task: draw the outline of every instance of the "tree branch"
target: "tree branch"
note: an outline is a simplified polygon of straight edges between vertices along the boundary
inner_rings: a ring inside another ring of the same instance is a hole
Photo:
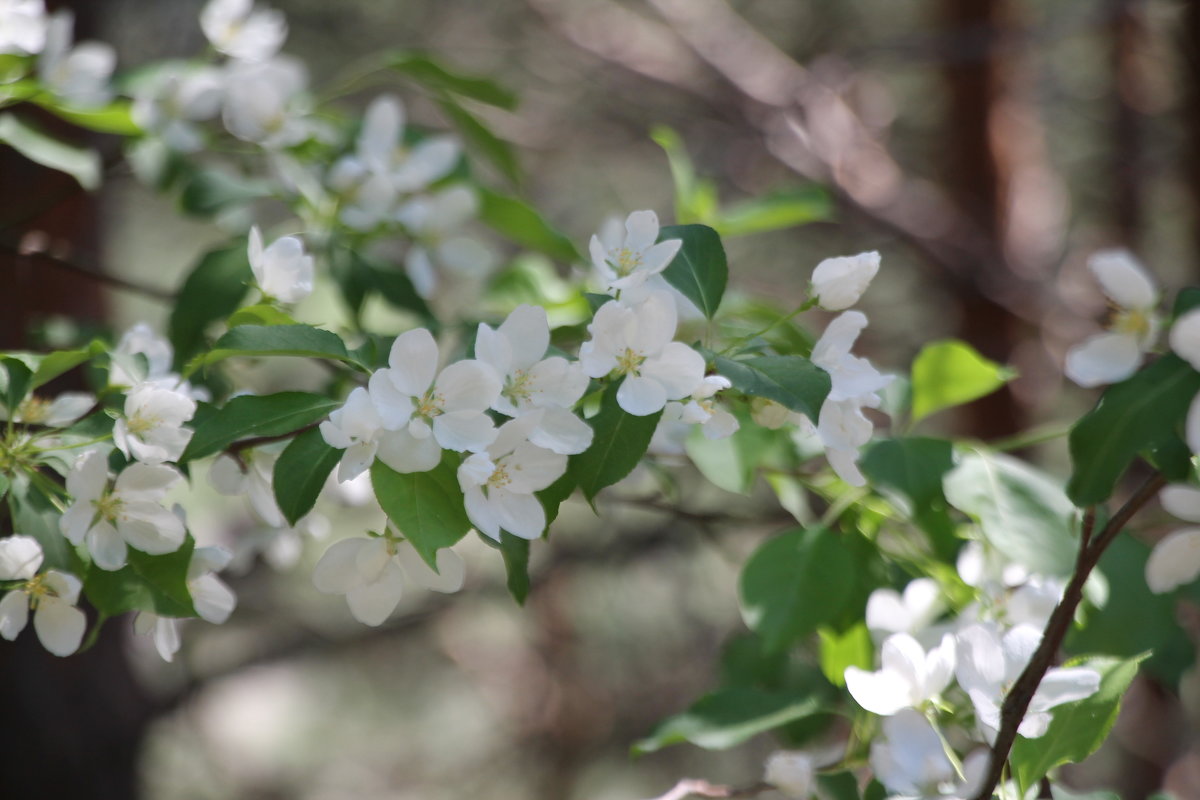
[[[26,246],[0,240],[0,251],[23,258],[36,259],[44,264],[68,270],[100,284],[116,289],[138,294],[167,303],[173,303],[176,298],[176,293],[154,287],[145,285],[106,273],[99,269],[73,262],[41,249],[31,249]]]

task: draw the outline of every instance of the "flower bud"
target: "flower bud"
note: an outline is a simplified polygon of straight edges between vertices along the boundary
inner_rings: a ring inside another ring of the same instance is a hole
[[[822,308],[831,311],[840,311],[848,308],[857,302],[877,273],[880,265],[880,253],[872,251],[853,256],[829,258],[822,261],[813,272],[811,280],[812,293]]]

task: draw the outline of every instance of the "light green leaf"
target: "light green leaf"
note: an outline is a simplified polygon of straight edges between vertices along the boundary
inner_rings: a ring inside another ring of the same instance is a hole
[[[870,671],[874,665],[874,649],[869,632],[864,623],[858,623],[843,633],[823,628],[818,631],[820,643],[820,660],[822,672],[831,683],[838,687],[845,686],[844,674],[847,667],[853,666]]]
[[[675,190],[675,217],[681,223],[711,223],[717,212],[717,194],[714,184],[710,181],[697,178],[693,164],[678,134],[666,126],[655,126],[651,131],[651,138],[666,152]]]
[[[718,356],[713,360],[717,372],[730,380],[734,387],[748,395],[771,399],[794,411],[804,414],[811,420],[817,420],[822,405],[831,387],[831,381],[828,374],[801,356],[763,356],[737,360]]]
[[[753,486],[759,464],[774,437],[774,433],[755,424],[747,418],[739,418],[740,426],[732,435],[714,440],[707,438],[700,426],[694,426],[685,443],[687,455],[700,472],[713,484],[727,491],[744,494]]]
[[[248,293],[253,277],[248,259],[246,239],[238,239],[229,245],[206,253],[193,268],[180,289],[168,323],[168,337],[175,350],[175,367],[179,369],[204,347],[205,330],[211,323],[225,318],[237,310]]]
[[[1015,458],[983,449],[963,451],[956,467],[944,479],[945,496],[949,503],[977,521],[986,540],[1009,559],[1039,574],[1055,576],[1068,576],[1074,568],[1077,547],[1074,526],[1075,508],[1056,481]]]
[[[1116,720],[1122,697],[1137,674],[1139,663],[1149,655],[1143,654],[1126,660],[1104,657],[1094,657],[1068,665],[1090,667],[1101,674],[1100,689],[1090,697],[1052,709],[1053,719],[1046,734],[1036,739],[1018,738],[1009,757],[1022,796],[1055,766],[1081,761],[1101,746]]]
[[[822,712],[820,701],[812,696],[770,692],[746,687],[722,688],[703,697],[682,714],[663,720],[649,737],[633,744],[633,754],[638,755],[656,751],[671,744],[689,742],[704,749],[717,750],[732,748],[756,735]]]
[[[984,358],[967,343],[957,340],[945,340],[926,345],[917,356],[912,365],[912,418],[915,422],[940,410],[964,404],[992,393],[1017,375],[1013,370]]]
[[[33,101],[57,116],[80,127],[97,132],[114,134],[124,136],[136,136],[142,133],[142,129],[133,122],[131,113],[132,103],[120,98],[101,108],[85,110],[61,107],[52,96],[41,94],[33,97]]]
[[[7,501],[13,529],[17,533],[33,537],[41,545],[44,556],[43,567],[56,569],[78,575],[82,573],[83,564],[59,529],[59,520],[62,514],[50,499],[39,489],[31,485],[25,473],[15,473],[7,497]]]
[[[102,166],[99,154],[90,148],[78,147],[56,139],[29,125],[12,114],[2,114],[0,118],[0,143],[8,144],[27,158],[43,166],[69,174],[85,189],[92,190],[98,187],[101,181]]]
[[[480,201],[480,219],[499,233],[516,243],[560,261],[573,264],[583,261],[581,254],[570,239],[549,225],[535,209],[517,198],[502,195],[484,187],[478,189]]]
[[[218,339],[211,351],[195,358],[185,371],[189,374],[200,368],[230,357],[241,356],[282,356],[307,357],[340,361],[361,368],[354,358],[348,353],[342,340],[331,332],[306,325],[285,325],[267,326],[243,325],[230,330]]]
[[[341,459],[344,451],[332,447],[326,443],[318,429],[311,429],[296,436],[286,447],[275,464],[272,482],[276,501],[285,518],[293,526],[312,509],[329,475]]]
[[[820,187],[814,185],[740,202],[721,210],[711,224],[722,237],[736,237],[784,229],[828,219],[832,216],[832,206],[828,193]]]
[[[427,563],[436,570],[436,554],[439,549],[452,546],[463,538],[472,526],[466,514],[464,497],[459,485],[456,471],[461,458],[456,454],[446,450],[439,465],[431,471],[405,474],[396,472],[377,459],[371,469],[371,477],[376,496],[384,511]]]
[[[257,304],[239,309],[229,316],[227,323],[230,328],[242,325],[297,325],[297,321],[271,304]]]
[[[168,617],[196,617],[186,579],[195,543],[189,534],[179,550],[165,555],[151,555],[129,548],[127,565],[119,570],[110,572],[94,566],[89,570],[84,580],[84,591],[91,603],[100,611],[110,617],[134,610],[145,611]]]
[[[568,475],[582,490],[590,504],[600,490],[623,479],[636,467],[648,447],[662,412],[646,416],[634,416],[621,409],[616,398],[618,385],[614,384],[604,394],[599,412],[587,421],[594,430],[593,445],[583,453],[571,456],[568,463]]]
[[[819,527],[793,530],[767,540],[747,561],[739,580],[739,597],[742,616],[747,626],[762,636],[769,651],[781,649],[837,619],[854,594],[856,562],[838,533]]]
[[[449,96],[445,96],[436,102],[468,144],[487,160],[503,175],[515,184],[520,182],[520,168],[517,156],[511,145],[497,135],[474,115]]]
[[[712,228],[702,225],[685,225],[665,226],[660,229],[659,242],[674,239],[682,239],[682,245],[678,253],[662,274],[664,279],[691,301],[710,319],[715,316],[724,293],[728,278],[728,267],[725,252],[719,236]]]
[[[1073,472],[1067,486],[1068,495],[1080,508],[1094,505],[1109,499],[1118,480],[1138,453],[1155,448],[1174,439],[1192,400],[1200,389],[1200,373],[1173,353],[1159,359],[1127,380],[1106,388],[1097,406],[1072,427],[1069,440]]]
[[[252,437],[285,435],[322,419],[342,404],[321,395],[302,392],[282,392],[263,396],[245,395],[232,398],[224,406],[195,426],[193,435],[179,460],[184,462],[217,453],[239,440]]]
[[[516,109],[517,99],[515,94],[489,79],[456,72],[424,53],[412,52],[396,52],[388,55],[388,66],[397,71],[428,87],[451,92],[464,97],[508,110]]]

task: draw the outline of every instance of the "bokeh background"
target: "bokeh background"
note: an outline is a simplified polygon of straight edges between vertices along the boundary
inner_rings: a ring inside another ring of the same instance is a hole
[[[307,60],[315,86],[334,83],[363,53],[414,48],[506,84],[522,97],[515,113],[479,108],[491,126],[519,149],[524,175],[519,192],[580,244],[611,214],[648,207],[671,219],[672,183],[665,156],[649,135],[654,124],[669,125],[726,203],[821,184],[832,201],[829,221],[727,241],[734,288],[791,306],[820,258],[878,248],[885,266],[863,304],[872,321],[862,345],[878,366],[903,372],[921,343],[953,335],[1021,372],[1009,388],[942,420],[942,431],[994,440],[1028,428],[1060,425],[1093,402],[1093,394],[1064,385],[1059,369],[1066,348],[1092,331],[1105,309],[1082,264],[1092,250],[1117,245],[1134,249],[1166,287],[1195,281],[1200,228],[1200,4],[1176,0],[1102,0],[1066,3],[1007,0],[444,0],[275,0],[292,25],[286,50]],[[659,499],[649,472],[604,501],[601,516],[570,506],[550,542],[534,547],[534,588],[524,609],[507,597],[499,558],[480,543],[467,541],[468,586],[450,598],[413,592],[386,626],[370,630],[353,622],[341,599],[318,595],[308,579],[320,545],[280,572],[255,555],[244,560],[238,613],[222,629],[195,623],[175,664],[165,665],[119,621],[84,658],[54,661],[29,640],[0,649],[0,776],[19,764],[59,796],[180,800],[195,798],[607,800],[656,796],[686,775],[739,785],[755,781],[772,743],[761,738],[728,753],[679,746],[631,760],[630,745],[718,682],[722,645],[743,632],[734,592],[738,567],[758,542],[790,520],[762,484],[750,497],[727,494],[685,474],[677,513]],[[116,144],[97,140],[114,163],[103,191],[88,197],[0,149],[4,347],[29,343],[28,332],[58,314],[118,331],[141,319],[161,327],[168,308],[161,302],[12,254],[14,232],[41,229],[64,257],[170,293],[199,255],[225,237],[210,224],[189,221],[122,170]],[[1123,797],[1139,797],[1164,783],[1194,787],[1200,764],[1187,733],[1188,710],[1163,685],[1138,682],[1112,744],[1079,778],[1121,781]],[[75,9],[79,38],[102,38],[118,47],[121,69],[203,50],[198,0],[76,0]],[[233,543],[255,535],[249,514],[212,494],[190,511],[198,538]],[[344,102],[362,107],[378,90],[400,90],[415,120],[441,126],[436,108],[398,84],[367,87]],[[325,509],[336,534],[375,524],[349,503]],[[1056,439],[1031,451],[1052,471],[1065,465],[1064,444]],[[338,312],[315,306],[307,319]],[[253,376],[267,389],[277,375]]]

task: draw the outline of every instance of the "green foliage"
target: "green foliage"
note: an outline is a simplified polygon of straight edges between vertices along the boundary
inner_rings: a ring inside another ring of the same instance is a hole
[[[80,573],[83,564],[59,529],[60,512],[53,501],[38,488],[32,485],[27,475],[22,472],[11,476],[11,484],[8,488],[7,503],[14,530],[21,534],[33,537],[41,545],[44,556],[43,567],[57,569],[76,574]]]
[[[1071,429],[1069,440],[1073,471],[1067,486],[1067,494],[1076,505],[1084,507],[1104,502],[1112,493],[1117,481],[1138,454],[1175,440],[1192,398],[1200,391],[1200,373],[1174,354],[1168,354],[1126,380],[1107,388],[1095,408],[1078,421]]]
[[[168,338],[174,348],[175,368],[180,368],[204,347],[205,330],[211,323],[225,318],[237,310],[248,293],[253,277],[248,260],[246,239],[238,239],[229,245],[206,253],[191,271],[180,289],[168,323]]]
[[[191,360],[185,372],[189,374],[202,367],[208,366],[227,358],[238,356],[282,356],[305,357],[340,361],[361,369],[365,369],[347,350],[342,340],[334,333],[307,325],[298,324],[269,326],[244,325],[233,328],[220,337],[209,352]]]
[[[87,572],[84,581],[84,589],[91,603],[103,614],[111,617],[130,611],[145,611],[168,617],[191,617],[196,616],[187,582],[187,574],[195,544],[189,535],[178,551],[161,555],[151,555],[129,548],[127,565],[116,571],[106,571],[94,566]]]
[[[1069,665],[1090,667],[1101,674],[1100,690],[1088,697],[1053,709],[1053,719],[1046,734],[1038,739],[1018,738],[1012,749],[1010,762],[1022,796],[1055,766],[1066,763],[1077,763],[1096,751],[1107,737],[1117,717],[1122,696],[1136,675],[1139,663],[1146,658],[1145,654],[1126,660],[1099,657],[1087,659]]]
[[[572,240],[550,226],[535,209],[517,198],[500,194],[485,187],[480,187],[478,191],[480,200],[480,217],[482,221],[504,236],[516,243],[562,262],[577,263],[584,260]]]
[[[746,414],[740,414],[739,419],[740,427],[732,436],[716,439],[708,439],[699,425],[692,429],[685,444],[688,457],[706,479],[715,485],[727,491],[743,494],[748,493],[754,483],[758,467],[770,446],[774,443],[778,435],[753,423]]]
[[[728,267],[725,252],[719,236],[713,229],[703,225],[674,225],[660,228],[659,240],[680,239],[682,244],[678,253],[662,274],[664,279],[696,305],[707,318],[712,319],[716,314],[725,290],[728,278]]]
[[[282,392],[265,396],[246,395],[233,398],[194,428],[194,434],[180,458],[180,463],[221,452],[235,442],[246,438],[279,436],[290,433],[320,420],[342,404],[321,395],[302,392]]]
[[[599,412],[588,421],[594,431],[594,442],[586,452],[569,457],[568,476],[583,492],[590,504],[601,490],[623,479],[637,466],[647,449],[662,412],[644,416],[634,416],[621,409],[616,398],[618,385],[614,384],[605,391]]]
[[[916,422],[938,411],[967,403],[992,393],[1017,375],[1014,371],[983,357],[968,344],[958,340],[945,340],[926,345],[917,356],[912,365],[912,420]]]
[[[954,522],[950,517],[943,489],[943,478],[954,468],[952,444],[949,440],[920,437],[875,440],[865,448],[859,466],[874,488],[885,493],[927,533],[938,555],[952,560],[958,548],[958,540],[954,534]]]
[[[492,80],[460,73],[446,66],[426,53],[409,51],[397,51],[386,55],[387,66],[429,88],[453,93],[469,99],[495,106],[507,110],[514,110],[517,105],[517,98],[515,94]]]
[[[271,184],[265,181],[246,178],[223,169],[212,168],[196,170],[188,175],[183,183],[179,199],[181,210],[197,216],[211,217],[231,207],[246,204],[259,198],[269,196],[271,192]]]
[[[10,113],[0,115],[0,142],[8,145],[27,158],[42,166],[71,175],[84,189],[93,190],[101,184],[102,166],[99,154],[94,150],[69,144],[47,134]]]
[[[0,353],[0,361],[6,363],[15,362],[23,366],[29,375],[21,381],[27,384],[17,402],[30,392],[86,362],[106,352],[108,348],[102,341],[94,340],[83,347],[65,350],[59,350],[44,354],[11,351]]]
[[[1014,458],[984,449],[963,451],[956,468],[945,476],[944,489],[949,503],[978,522],[984,538],[1008,559],[1040,574],[1064,577],[1072,572],[1076,558],[1075,508],[1055,480]]]
[[[859,622],[843,633],[825,629],[819,630],[820,650],[820,662],[823,673],[832,684],[840,687],[845,685],[844,673],[847,667],[853,666],[868,670],[873,668],[874,649],[869,632],[865,624]]]
[[[276,502],[290,525],[294,525],[313,508],[328,476],[340,461],[343,451],[332,447],[326,443],[318,429],[311,429],[298,434],[286,447],[275,464],[272,480]]]
[[[747,561],[739,580],[739,594],[742,616],[747,626],[762,636],[766,647],[771,650],[781,649],[814,632],[819,627],[837,620],[853,595],[856,564],[841,535],[822,527],[793,530],[767,540]]]
[[[100,133],[116,134],[122,136],[137,136],[143,131],[133,122],[131,113],[132,103],[123,99],[118,99],[101,108],[83,110],[64,107],[55,102],[48,95],[34,95],[32,101],[64,120],[82,128]]]
[[[257,304],[241,308],[228,317],[227,324],[231,328],[243,325],[293,325],[298,324],[294,319],[271,304]]]
[[[713,361],[717,372],[730,380],[734,388],[748,395],[770,399],[815,421],[819,416],[820,409],[831,387],[830,375],[804,357],[792,355],[780,356],[761,356],[745,359],[733,359],[718,355]]]
[[[635,756],[650,753],[672,744],[688,742],[705,749],[722,750],[738,745],[754,736],[822,712],[822,706],[815,698],[802,694],[770,692],[746,687],[731,687],[720,689],[701,698],[686,711],[661,722],[650,736],[632,745]]]
[[[428,472],[398,473],[377,459],[371,469],[371,478],[377,499],[386,514],[427,563],[436,570],[436,554],[439,549],[452,546],[463,538],[472,527],[465,511],[463,494],[458,483],[456,471],[461,459],[457,454],[447,451],[438,466]]]
[[[467,144],[482,156],[505,177],[515,184],[520,182],[520,168],[517,156],[510,144],[499,137],[488,127],[452,97],[445,95],[436,102],[445,115],[458,130]]]

